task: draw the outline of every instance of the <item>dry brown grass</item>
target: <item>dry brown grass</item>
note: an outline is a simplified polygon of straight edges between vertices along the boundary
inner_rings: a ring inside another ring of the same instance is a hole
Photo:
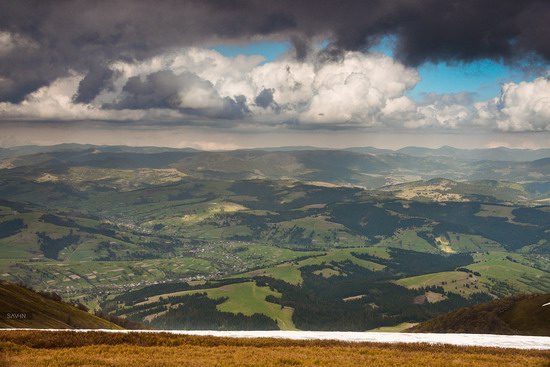
[[[473,366],[494,367],[511,366],[550,366],[550,351],[529,351],[489,348],[470,348],[451,346],[436,346],[424,344],[385,344],[351,343],[332,341],[297,341],[274,339],[240,339],[159,334],[132,333],[128,334],[57,332],[32,332],[18,331],[14,332],[0,331],[0,367],[25,366],[138,366],[142,367],[175,366],[313,366]]]

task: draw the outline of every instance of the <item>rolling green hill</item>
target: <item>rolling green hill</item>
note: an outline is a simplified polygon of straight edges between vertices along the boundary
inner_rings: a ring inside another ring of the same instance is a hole
[[[26,147],[2,153],[0,176],[0,279],[27,284],[40,291],[54,291],[67,299],[157,326],[170,327],[174,322],[183,327],[209,327],[203,322],[211,318],[219,328],[282,328],[363,330],[409,322],[421,322],[457,308],[500,297],[526,293],[550,292],[550,215],[547,159],[530,162],[477,160],[465,155],[458,160],[440,153],[423,157],[377,149],[328,150],[309,148],[207,152],[172,149],[65,145],[57,147]],[[119,302],[120,296],[153,286],[159,288],[148,296],[166,298],[155,305],[145,304],[139,296]],[[175,285],[182,293],[177,300],[166,300]],[[521,178],[522,182],[502,181],[502,177]],[[226,285],[226,281],[249,282],[245,285]],[[217,279],[222,285],[209,284]]]
[[[366,148],[355,148],[347,150],[307,149],[294,149],[242,150],[223,152],[206,152],[187,149],[112,147],[83,145],[79,146],[68,145],[57,147],[30,147],[10,150],[0,155],[0,168],[10,169],[13,174],[50,174],[56,177],[70,168],[83,167],[107,170],[127,170],[131,169],[154,170],[175,170],[195,178],[221,180],[266,179],[276,180],[281,178],[304,181],[319,181],[342,185],[356,185],[370,189],[395,184],[442,177],[460,181],[479,181],[488,180],[521,182],[526,184],[550,182],[548,150],[532,151],[500,150],[489,150],[481,152],[464,151],[453,149],[451,153],[439,154],[413,154],[417,150],[404,150],[396,152]],[[532,192],[543,198],[548,197],[548,191],[540,192],[546,186],[538,186]]]
[[[23,328],[88,329],[122,329],[119,326],[75,307],[71,305],[35,292],[29,289],[8,282],[0,281],[0,328]]]
[[[550,302],[550,294],[543,295],[519,296],[496,300],[486,304],[480,304],[472,307],[460,309],[426,322],[420,324],[408,330],[416,332],[457,333],[511,334],[528,335],[550,336],[550,305],[542,306]]]

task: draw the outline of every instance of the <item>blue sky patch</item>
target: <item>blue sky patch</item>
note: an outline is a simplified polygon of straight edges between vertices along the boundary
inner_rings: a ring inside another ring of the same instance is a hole
[[[439,93],[437,94],[467,92],[472,94],[475,100],[480,101],[491,99],[498,95],[502,84],[506,82],[519,82],[523,80],[530,81],[539,75],[527,75],[520,70],[491,60],[481,60],[468,63],[427,63],[422,65],[417,69],[422,79],[407,95],[416,100],[421,100],[424,94],[431,93]],[[240,55],[262,55],[268,62],[273,61],[288,51],[292,45],[287,41],[260,41],[239,45],[217,45],[211,48],[228,57],[234,57]],[[383,38],[378,44],[372,47],[370,51],[381,52],[393,58],[395,38],[389,36]],[[329,45],[327,41],[320,43],[321,47]]]

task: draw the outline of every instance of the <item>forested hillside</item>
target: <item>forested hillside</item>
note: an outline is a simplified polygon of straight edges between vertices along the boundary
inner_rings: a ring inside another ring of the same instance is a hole
[[[173,328],[365,330],[428,320],[458,308],[522,293],[550,293],[550,215],[547,161],[533,156],[544,152],[515,152],[534,161],[490,161],[491,151],[465,153],[454,159],[444,151],[429,151],[345,150],[284,149],[219,152],[150,148],[71,146],[4,151],[0,176],[0,279],[24,283],[42,291],[55,292],[67,300],[154,327]]]

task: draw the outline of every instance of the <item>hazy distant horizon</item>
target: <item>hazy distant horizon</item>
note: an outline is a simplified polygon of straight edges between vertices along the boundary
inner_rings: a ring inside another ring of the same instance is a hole
[[[165,128],[153,130],[137,127],[133,128],[123,127],[95,128],[91,129],[82,125],[61,127],[39,124],[34,124],[30,126],[21,126],[4,127],[0,136],[0,147],[5,148],[29,145],[47,146],[66,143],[104,145],[149,146],[175,148],[192,148],[202,150],[229,150],[300,146],[309,146],[322,148],[341,149],[352,147],[370,147],[395,150],[410,146],[430,148],[438,148],[444,146],[450,146],[461,149],[480,149],[500,147],[523,149],[539,149],[550,148],[550,134],[533,132],[513,133],[456,133],[401,132],[373,133],[352,130],[322,131],[272,132],[261,133],[245,131],[233,131],[213,129],[195,129]]]
[[[65,145],[80,145],[85,146],[87,145],[101,147],[117,147],[140,148],[161,148],[181,150],[192,149],[199,151],[212,152],[229,152],[239,150],[271,150],[275,151],[280,150],[335,150],[372,149],[395,151],[411,148],[437,150],[447,148],[467,151],[470,150],[484,150],[497,149],[520,150],[536,151],[545,150],[549,150],[550,148],[531,148],[503,146],[497,146],[474,148],[462,148],[450,145],[430,146],[409,145],[396,148],[391,148],[379,146],[363,145],[365,146],[347,146],[337,147],[321,146],[299,145],[260,146],[245,147],[232,149],[202,149],[189,146],[178,147],[161,145],[139,145],[117,144],[98,144],[88,143],[65,142],[54,144],[29,144],[8,146],[0,148],[5,149],[18,149],[28,147],[55,147]]]

